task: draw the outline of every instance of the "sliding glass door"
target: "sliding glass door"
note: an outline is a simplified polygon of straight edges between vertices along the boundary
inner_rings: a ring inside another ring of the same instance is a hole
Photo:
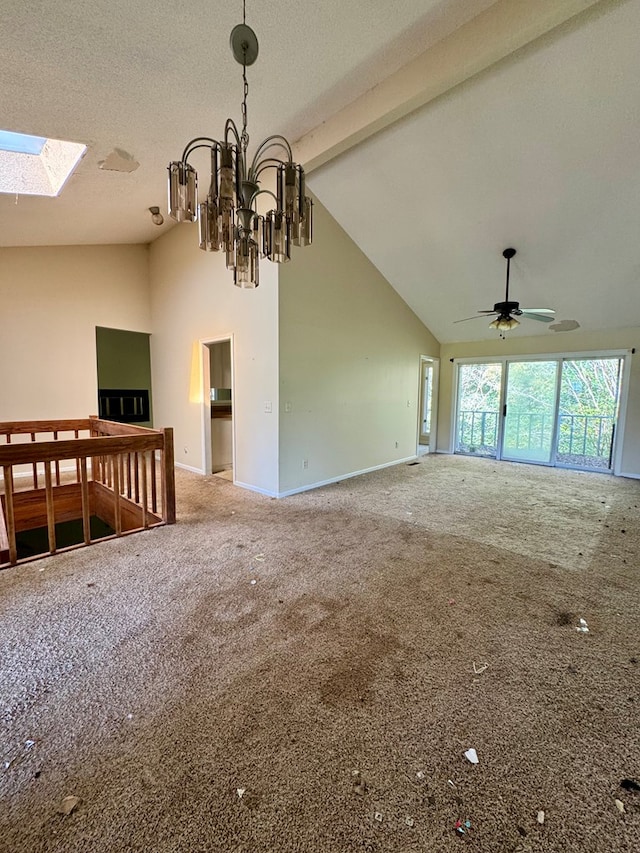
[[[614,447],[624,358],[614,356],[599,358],[564,357],[540,359],[509,359],[488,363],[459,363],[458,370],[455,452],[515,461],[597,470],[610,470],[613,466]]]
[[[618,358],[603,358],[599,359],[567,359],[563,360],[558,417],[558,436],[556,458],[556,464],[600,470],[611,469],[618,406],[622,361]]]
[[[558,370],[559,364],[557,360],[548,361],[514,361],[508,363],[504,413],[505,418],[502,448],[502,458],[510,460],[550,464],[554,451]]]
[[[496,457],[499,444],[499,418],[501,402],[501,391],[503,367],[501,363],[460,364],[458,375],[458,396],[455,452],[492,457]]]

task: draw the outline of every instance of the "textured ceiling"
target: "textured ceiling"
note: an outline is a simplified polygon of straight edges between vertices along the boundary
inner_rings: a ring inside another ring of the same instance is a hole
[[[3,37],[0,52],[0,120],[3,129],[81,142],[89,146],[86,156],[58,199],[0,196],[0,245],[39,245],[73,243],[150,242],[161,230],[151,224],[147,207],[159,204],[166,211],[166,165],[179,158],[186,142],[197,135],[221,136],[227,116],[241,120],[242,72],[229,51],[229,32],[242,18],[241,0],[195,0],[181,5],[165,0],[95,0],[89,4],[60,0],[34,7],[20,0],[2,0]],[[254,143],[274,132],[284,133],[293,141],[488,5],[492,0],[394,0],[350,0],[349,4],[335,0],[280,0],[270,4],[248,0],[246,21],[257,31],[261,56],[249,70],[249,132]],[[138,170],[127,175],[97,168],[115,147],[126,151],[141,164]]]
[[[640,2],[606,4],[564,26],[311,174],[309,183],[315,193],[441,342],[484,339],[497,336],[484,319],[453,323],[503,299],[506,266],[501,251],[511,245],[519,251],[512,264],[511,297],[526,307],[552,307],[558,320],[577,320],[585,330],[640,326],[640,92],[640,53],[637,38],[640,28]],[[556,334],[542,323],[524,319],[516,335]],[[562,334],[570,350],[571,334]]]
[[[503,247],[514,245],[519,251],[513,265],[512,294],[524,304],[555,307],[558,320],[575,319],[586,329],[640,325],[640,254],[636,248],[640,219],[640,99],[637,82],[640,78],[640,0],[602,0],[591,14],[583,14],[310,174],[309,186],[441,341],[483,339],[494,335],[482,320],[456,325],[452,322],[502,298],[504,279]],[[229,31],[242,17],[241,3],[197,0],[177,6],[166,1],[96,0],[89,6],[63,0],[37,6],[4,0],[0,76],[0,124],[6,129],[87,143],[87,154],[58,199],[0,195],[0,246],[151,242],[171,225],[152,226],[147,207],[158,204],[166,214],[166,164],[179,157],[186,141],[197,134],[220,136],[227,115],[240,120],[241,71],[228,50]],[[261,52],[257,64],[249,69],[249,130],[254,143],[277,131],[296,141],[492,5],[492,0],[371,0],[258,3],[248,0],[247,19],[259,36]],[[99,163],[119,148],[141,163],[131,174],[101,170]],[[555,334],[531,320],[516,334]]]

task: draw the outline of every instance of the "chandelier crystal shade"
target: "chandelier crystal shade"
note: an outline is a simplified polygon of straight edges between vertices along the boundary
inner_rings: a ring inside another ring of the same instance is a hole
[[[178,222],[199,222],[199,246],[206,252],[225,252],[227,268],[233,271],[234,284],[242,288],[256,288],[259,283],[259,259],[265,257],[276,263],[288,262],[291,257],[291,246],[307,246],[313,242],[313,201],[305,192],[305,175],[302,167],[293,162],[291,146],[284,136],[270,135],[258,146],[252,158],[248,159],[247,104],[248,86],[245,69],[254,63],[258,54],[258,42],[254,32],[244,21],[244,7],[243,3],[243,22],[232,29],[230,40],[233,56],[243,67],[244,96],[242,106],[243,125],[240,132],[232,118],[226,120],[223,142],[207,137],[196,137],[187,144],[180,160],[171,162],[168,167],[169,215]],[[210,153],[210,175],[206,199],[198,203],[198,175],[188,159],[199,149],[208,149]],[[258,213],[258,198],[263,195],[272,197],[273,206],[264,216]],[[275,180],[275,191],[261,188],[261,180],[266,172],[271,172]]]

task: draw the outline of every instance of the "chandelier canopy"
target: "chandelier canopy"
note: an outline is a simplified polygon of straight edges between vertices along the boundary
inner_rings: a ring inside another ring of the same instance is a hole
[[[169,163],[169,214],[176,222],[199,220],[200,248],[205,251],[225,251],[227,268],[233,270],[235,286],[254,289],[259,283],[259,257],[266,257],[273,262],[282,263],[291,259],[291,245],[311,245],[312,239],[313,201],[305,192],[305,176],[303,168],[293,162],[292,148],[286,138],[280,135],[269,136],[258,146],[252,159],[248,159],[247,105],[248,87],[246,68],[254,63],[258,55],[258,39],[245,20],[245,4],[243,0],[243,23],[235,26],[231,32],[230,43],[234,58],[243,68],[242,129],[240,133],[233,119],[226,119],[223,142],[207,137],[197,137],[188,142],[179,161]],[[210,150],[210,178],[206,200],[198,204],[197,173],[188,160],[195,151],[203,148]],[[263,216],[257,212],[257,198],[263,194],[271,196],[276,205]],[[268,170],[275,170],[275,193],[260,186],[261,176]]]

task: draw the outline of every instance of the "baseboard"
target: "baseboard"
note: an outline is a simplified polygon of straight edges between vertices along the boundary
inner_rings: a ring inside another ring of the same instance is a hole
[[[397,465],[404,464],[418,459],[417,455],[413,455],[402,459],[392,461],[368,468],[348,473],[328,479],[311,484],[284,491],[277,494],[277,498],[282,498],[335,483],[340,481]]]
[[[196,474],[203,475],[205,472],[201,469],[191,466],[184,464],[185,463],[174,462],[174,466],[181,469],[189,471]]]
[[[278,497],[281,496],[272,491],[268,490],[249,484],[236,480],[233,485],[255,492],[268,497]]]
[[[640,474],[636,473],[629,473],[621,472],[616,476],[634,479],[640,479]]]

